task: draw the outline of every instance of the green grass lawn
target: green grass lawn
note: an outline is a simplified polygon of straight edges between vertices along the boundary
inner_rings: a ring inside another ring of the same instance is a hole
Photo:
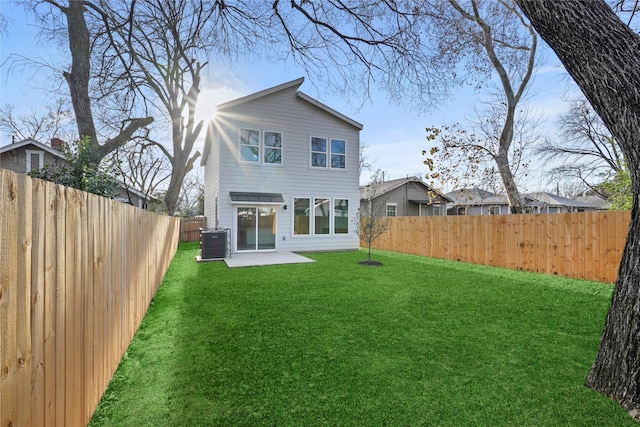
[[[89,426],[396,426],[449,425],[453,426],[540,425],[624,426],[636,424],[618,405],[582,385],[596,353],[612,290],[609,285],[376,251],[373,258],[384,263],[383,267],[368,267],[357,264],[366,257],[366,252],[317,253],[308,255],[316,263],[229,269],[221,262],[196,264],[197,244],[181,244],[161,287]]]

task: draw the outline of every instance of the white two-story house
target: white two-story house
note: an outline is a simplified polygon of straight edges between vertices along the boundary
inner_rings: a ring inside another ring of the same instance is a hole
[[[357,249],[359,245],[356,221],[359,205],[359,133],[363,126],[357,122],[299,91],[304,79],[300,78],[217,106],[215,116],[208,129],[202,160],[205,171],[205,213],[210,228],[230,230],[231,252],[286,251],[311,251]]]

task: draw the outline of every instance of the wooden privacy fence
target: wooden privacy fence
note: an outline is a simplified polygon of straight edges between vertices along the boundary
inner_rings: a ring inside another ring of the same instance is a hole
[[[162,216],[104,198],[0,169],[0,426],[83,426],[87,424],[147,309],[177,248],[179,224],[177,218]]]
[[[372,248],[424,256],[563,276],[611,283],[615,281],[630,221],[630,211],[608,211],[558,214],[426,217],[391,217],[388,231],[373,243]]]
[[[203,215],[199,217],[187,218],[181,218],[180,223],[180,241],[187,242],[200,240],[200,228],[206,228],[207,220]]]

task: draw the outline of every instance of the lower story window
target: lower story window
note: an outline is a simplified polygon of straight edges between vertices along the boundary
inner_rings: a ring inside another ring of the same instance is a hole
[[[294,235],[310,235],[310,222],[311,218],[310,205],[310,198],[294,198]]]
[[[394,217],[397,216],[397,204],[395,203],[387,203],[386,206],[386,216],[390,217]]]
[[[349,199],[341,199],[302,197],[295,197],[293,201],[294,210],[293,215],[293,232],[295,236],[308,235],[328,235],[349,234]]]
[[[349,204],[347,199],[334,199],[334,234],[348,234],[349,228]]]
[[[314,234],[318,235],[330,233],[330,200],[322,198],[315,198],[314,201]]]

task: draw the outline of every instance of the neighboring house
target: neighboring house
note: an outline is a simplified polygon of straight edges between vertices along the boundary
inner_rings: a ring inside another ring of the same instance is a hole
[[[598,195],[588,195],[578,196],[575,200],[594,206],[596,206],[598,210],[607,210],[611,209],[611,204],[604,198]]]
[[[448,215],[487,215],[506,214],[510,213],[509,205],[506,196],[501,195],[488,191],[476,188],[460,189],[444,194],[453,201],[448,209]]]
[[[10,144],[0,147],[0,168],[8,169],[18,173],[25,174],[43,167],[49,165],[66,162],[64,155],[59,150],[65,142],[56,138],[52,138],[50,147],[38,141],[32,139],[28,139]],[[156,198],[145,194],[135,189],[126,187],[123,183],[114,189],[114,199],[121,202],[130,204],[147,210],[149,202],[159,202]]]
[[[356,220],[359,202],[359,135],[362,125],[303,93],[298,90],[305,79],[301,78],[217,106],[215,116],[208,131],[201,163],[205,168],[205,215],[210,228],[230,230],[232,252],[335,250],[357,249],[359,245]]]
[[[449,208],[448,215],[488,215],[509,214],[511,213],[507,198],[506,196],[475,188],[470,189],[458,189],[445,195],[454,200],[453,205]],[[549,193],[541,192],[530,193],[522,194],[524,213],[558,213],[591,211],[602,210],[598,205],[570,199]]]
[[[59,150],[61,141],[57,139],[52,140],[53,146],[48,146],[32,139],[28,139],[0,147],[0,168],[7,169],[21,174],[25,174],[43,167],[48,164],[53,164],[65,161],[63,154]]]
[[[578,200],[571,199],[545,192],[537,192],[533,193],[527,193],[527,196],[537,201],[538,203],[538,210],[532,213],[555,213],[578,212],[583,212],[601,210],[603,209],[599,205]]]
[[[372,197],[379,200],[380,204],[384,203],[386,216],[447,216],[447,204],[454,201],[448,197],[443,195],[417,177],[407,177],[405,178],[385,181],[360,187],[360,201],[362,209],[366,209],[367,203]]]

